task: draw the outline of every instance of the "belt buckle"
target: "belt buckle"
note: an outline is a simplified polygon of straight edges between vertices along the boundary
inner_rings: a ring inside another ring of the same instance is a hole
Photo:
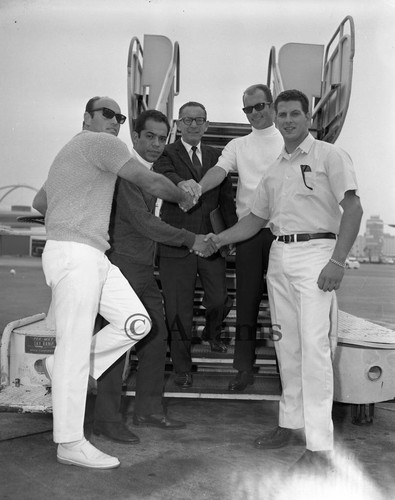
[[[284,243],[291,243],[293,240],[293,235],[284,235]]]

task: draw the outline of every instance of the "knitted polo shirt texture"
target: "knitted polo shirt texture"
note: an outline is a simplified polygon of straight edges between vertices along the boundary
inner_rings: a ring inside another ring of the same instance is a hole
[[[118,172],[131,157],[130,153],[125,143],[111,134],[86,131],[84,130],[75,136],[69,143],[65,145],[55,158],[49,172],[45,187],[47,195],[46,231],[48,240],[67,241],[72,241],[89,245],[103,252],[110,248],[108,230],[113,194]]]

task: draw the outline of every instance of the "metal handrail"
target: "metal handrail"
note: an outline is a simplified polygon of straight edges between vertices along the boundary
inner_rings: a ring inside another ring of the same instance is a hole
[[[271,89],[271,77],[273,72],[273,99],[277,95],[284,90],[284,86],[278,65],[276,61],[276,51],[274,46],[272,46],[270,51],[269,58],[268,67],[267,86]]]
[[[162,88],[159,94],[158,101],[155,106],[155,108],[160,110],[165,108],[167,104],[171,104],[171,109],[168,109],[168,119],[172,121],[172,111],[173,97],[179,95],[179,86],[180,78],[179,80],[180,64],[180,55],[179,46],[178,42],[175,42],[173,50],[173,55],[171,64],[169,66],[162,85]],[[176,84],[174,87],[174,83]]]
[[[324,57],[322,80],[321,87],[321,98],[315,107],[312,112],[312,122],[317,121],[317,136],[322,140],[334,143],[339,135],[346,115],[348,110],[351,92],[351,88],[353,67],[353,60],[355,53],[355,30],[353,18],[350,16],[346,16],[339,25],[326,47]],[[345,86],[338,82],[330,84],[330,88],[325,88],[325,75],[329,68],[332,56],[335,52],[348,37],[344,34],[346,23],[349,23],[350,54],[348,59],[349,65],[348,86]],[[339,125],[329,134],[324,134],[321,114],[325,106],[335,93],[339,93],[347,92],[343,94],[345,105],[340,114],[343,118]],[[336,47],[332,46],[336,40]]]
[[[133,37],[129,46],[128,61],[128,99],[129,125],[130,133],[133,132],[135,118],[143,111],[149,108],[159,110],[166,113],[170,123],[173,118],[173,98],[179,94],[180,84],[180,51],[178,42],[174,43],[172,58],[163,81],[161,89],[156,103],[148,103],[149,95],[146,89],[142,88],[143,65],[144,53],[142,45],[137,37]]]
[[[177,133],[177,123],[175,119],[171,127],[170,133],[168,139],[168,144],[175,142]]]
[[[339,88],[340,84],[332,84],[330,90],[323,96],[315,107],[312,114],[312,119],[314,119],[317,114],[322,108],[330,99],[337,90]]]
[[[344,27],[347,21],[350,23],[351,46],[350,61],[352,62],[353,58],[355,54],[355,30],[353,18],[350,16],[346,16],[340,24],[332,37],[329,41],[325,51],[324,60],[324,68],[328,61],[328,56],[331,45],[339,34],[339,41],[344,35]]]
[[[133,121],[138,115],[140,111],[137,102],[140,101],[140,108],[144,101],[144,96],[140,95],[137,98],[136,93],[137,88],[140,92],[142,76],[143,68],[143,49],[138,37],[133,37],[130,43],[128,57],[127,68],[128,76],[127,81],[128,103],[129,125],[130,134],[132,134],[134,125]]]
[[[350,59],[350,66],[352,69],[353,59],[355,52],[355,30],[353,18],[350,16],[346,16],[340,24],[326,47],[324,57],[323,71],[324,73],[328,63],[330,49],[332,44],[337,38],[340,42],[344,35],[344,28],[346,23],[349,22],[350,24],[350,40],[351,44]],[[332,86],[328,94],[323,96],[314,109],[312,115],[313,120],[315,115],[320,111],[322,107],[336,90],[337,86]]]

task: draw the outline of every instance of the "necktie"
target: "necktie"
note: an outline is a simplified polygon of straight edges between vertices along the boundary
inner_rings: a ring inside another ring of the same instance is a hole
[[[200,180],[202,176],[202,166],[198,156],[196,152],[197,148],[196,146],[192,146],[192,162],[194,167],[197,174],[198,179]]]

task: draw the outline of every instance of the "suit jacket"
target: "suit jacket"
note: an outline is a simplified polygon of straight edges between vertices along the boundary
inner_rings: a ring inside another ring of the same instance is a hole
[[[234,225],[237,221],[233,190],[230,176],[227,176],[219,186],[203,194],[196,205],[189,212],[183,212],[177,204],[163,201],[161,212],[161,219],[176,227],[185,229],[197,234],[206,234],[213,231],[210,220],[210,212],[219,206],[227,227]],[[173,143],[166,146],[162,156],[152,165],[155,171],[164,175],[177,185],[182,180],[193,179],[200,182],[188,153],[179,138]],[[201,144],[202,160],[202,175],[206,173],[209,168],[215,166],[221,153],[215,148]],[[178,248],[167,245],[161,244],[158,249],[161,256],[172,257],[183,257],[189,254],[188,248]]]

